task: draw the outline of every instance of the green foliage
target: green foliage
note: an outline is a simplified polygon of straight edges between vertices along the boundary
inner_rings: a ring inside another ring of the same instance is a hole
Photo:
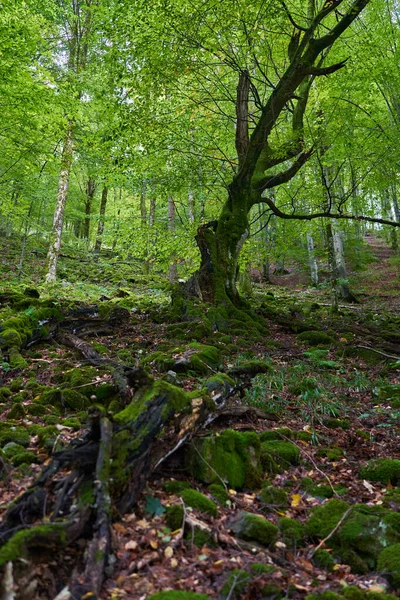
[[[182,499],[185,504],[190,507],[198,510],[201,512],[209,514],[212,516],[217,516],[218,510],[217,505],[211,500],[199,492],[195,490],[191,489],[184,489],[180,494]]]

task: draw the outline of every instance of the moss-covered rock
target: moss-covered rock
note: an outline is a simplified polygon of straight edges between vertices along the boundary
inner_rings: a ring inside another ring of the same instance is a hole
[[[257,434],[250,432],[239,433],[233,430],[225,430],[220,434],[194,440],[195,448],[189,449],[186,459],[188,467],[193,477],[207,484],[224,482],[234,489],[255,488],[259,486],[261,477],[260,454],[260,442]]]
[[[31,464],[40,462],[37,456],[32,452],[25,452],[27,451],[16,454],[11,461],[14,466],[19,466],[23,464]]]
[[[370,462],[360,470],[360,478],[375,482],[379,482],[385,484],[390,484],[394,486],[400,485],[400,460],[394,459],[375,459]]]
[[[196,490],[192,489],[188,489],[181,491],[180,495],[182,499],[185,504],[204,513],[210,514],[212,516],[217,516],[218,512],[218,508],[216,504],[211,500]]]
[[[184,516],[184,509],[182,505],[178,504],[167,507],[165,513],[165,517],[167,526],[173,531],[175,531],[181,528],[183,524]]]
[[[54,388],[44,392],[37,400],[36,403],[48,406],[54,406],[59,408],[62,410],[70,409],[77,410],[81,410],[89,407],[91,403],[86,396],[75,390]]]
[[[389,547],[383,549],[378,558],[377,571],[388,576],[390,583],[396,588],[400,588],[400,542]]]
[[[65,529],[62,525],[54,524],[52,525],[45,525],[33,527],[29,529],[21,531],[13,535],[11,539],[0,548],[0,566],[4,565],[5,563],[29,556],[30,551],[40,548],[51,550],[52,545],[58,544],[61,545],[67,543]]]
[[[178,373],[183,373],[192,372],[206,375],[218,370],[221,364],[221,353],[218,348],[211,346],[194,342],[183,348],[176,348],[164,353],[160,351],[155,352],[147,356],[143,361],[143,365],[154,364],[158,371],[165,372],[172,370]]]
[[[289,505],[288,494],[283,488],[268,485],[263,488],[259,496],[262,503],[270,507],[279,508],[287,508]]]
[[[16,420],[24,418],[25,414],[24,406],[23,408],[22,404],[16,403],[15,403],[10,410],[7,415],[8,419],[12,420]]]
[[[359,588],[355,586],[347,586],[342,590],[342,594],[345,599],[346,597],[346,600],[365,600],[365,592]]]
[[[298,340],[306,343],[311,346],[325,346],[333,344],[335,340],[331,336],[324,332],[320,331],[313,330],[311,331],[305,331],[301,333],[297,336]]]
[[[296,465],[299,464],[300,456],[300,451],[298,447],[290,442],[282,441],[266,441],[261,444],[261,462],[264,470],[270,473],[274,463],[278,464],[281,468],[285,469],[292,465]]]
[[[350,426],[350,421],[347,419],[328,418],[323,421],[324,425],[329,428],[333,429],[340,428],[344,430],[348,430]]]
[[[163,490],[168,493],[173,494],[178,494],[186,489],[190,489],[190,485],[189,482],[184,481],[168,480],[170,481],[165,481],[162,485]]]
[[[212,484],[209,486],[209,490],[211,494],[215,500],[218,504],[223,505],[229,500],[229,495],[225,488],[222,485],[218,484]]]
[[[25,428],[21,427],[13,426],[8,425],[0,430],[0,447],[10,442],[14,442],[24,447],[25,448],[29,446],[30,442],[30,436],[28,432]]]
[[[70,417],[66,419],[65,418],[62,422],[62,425],[66,427],[70,427],[75,430],[79,430],[82,426],[81,422],[75,417]]]
[[[45,406],[38,404],[33,403],[27,406],[26,409],[27,414],[31,416],[43,416],[47,414],[48,410]]]
[[[332,571],[334,566],[335,562],[332,556],[328,551],[323,549],[318,549],[315,553],[313,557],[313,561],[316,566],[328,571]]]
[[[245,512],[240,512],[237,519],[233,523],[232,527],[238,537],[242,539],[258,542],[263,545],[267,546],[271,546],[276,542],[279,530],[277,526],[260,516]]]
[[[330,461],[336,461],[340,459],[343,455],[343,451],[341,448],[337,447],[329,447],[327,448],[320,448],[317,453],[317,456],[321,457],[325,457]]]
[[[25,448],[19,444],[18,444],[14,442],[10,442],[4,446],[3,451],[5,458],[9,459],[15,456],[15,455],[23,453],[25,450]]]
[[[236,378],[252,378],[259,374],[264,373],[269,373],[272,369],[271,365],[267,362],[262,360],[250,360],[248,361],[243,361],[238,365],[229,369],[229,376]]]
[[[12,392],[9,388],[4,386],[5,387],[0,387],[0,402],[2,402],[11,396]]]
[[[261,433],[259,437],[261,442],[276,440],[292,439],[294,435],[292,431],[288,428],[277,428],[279,429],[274,429],[266,431]]]
[[[365,573],[375,568],[378,557],[383,549],[390,545],[395,544],[400,540],[400,520],[397,514],[378,506],[371,507],[360,505],[355,505],[336,531],[329,540],[328,544],[340,557],[342,561],[351,565],[353,572]],[[313,513],[306,525],[306,532],[312,537],[323,538],[332,532],[349,507],[347,503],[334,499],[320,507],[313,509]]]
[[[236,384],[234,380],[226,374],[222,373],[218,373],[205,381],[203,385],[213,399],[217,400],[219,396],[225,398],[229,395],[234,388]]]
[[[250,575],[244,570],[234,569],[230,574],[226,580],[221,590],[221,600],[224,600],[228,598],[232,600],[238,598],[242,595],[251,579]]]
[[[304,537],[305,533],[305,529],[303,525],[294,519],[286,517],[284,517],[278,520],[278,526],[283,540],[286,545],[290,547],[296,547],[300,545]]]

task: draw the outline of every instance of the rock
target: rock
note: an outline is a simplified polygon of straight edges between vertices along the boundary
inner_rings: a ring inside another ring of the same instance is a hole
[[[259,487],[261,479],[260,446],[259,436],[252,432],[246,432],[240,433],[233,430],[225,430],[221,434],[195,439],[192,443],[196,446],[189,449],[185,457],[187,466],[192,476],[207,484],[224,482],[234,489],[240,489],[244,487],[252,489]]]
[[[387,548],[383,549],[378,559],[377,571],[383,574],[388,574],[388,578],[392,585],[396,588],[400,588],[400,542]]]
[[[277,540],[279,530],[275,525],[264,518],[260,516],[246,512],[240,512],[237,518],[232,524],[232,528],[235,532],[238,538],[257,542],[265,546],[272,546]]]

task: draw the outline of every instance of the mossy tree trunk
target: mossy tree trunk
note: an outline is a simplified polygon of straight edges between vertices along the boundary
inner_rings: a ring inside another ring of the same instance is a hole
[[[289,65],[265,103],[260,103],[266,89],[257,89],[257,78],[253,79],[246,67],[237,67],[237,60],[233,61],[239,71],[236,102],[236,132],[237,172],[228,188],[228,197],[217,221],[203,225],[198,229],[197,240],[201,255],[201,263],[199,271],[189,283],[188,290],[208,302],[238,305],[242,304],[236,288],[238,260],[243,245],[249,234],[249,212],[254,205],[266,203],[275,214],[281,214],[272,197],[264,195],[267,191],[287,182],[294,177],[312,154],[313,147],[305,148],[303,120],[311,86],[316,77],[333,73],[344,66],[344,62],[322,67],[325,53],[352,23],[370,0],[355,0],[346,12],[335,21],[328,18],[336,8],[336,2],[325,3],[319,12],[315,12],[315,3],[311,0],[307,4],[302,25],[298,25],[288,13],[288,22],[294,32],[288,47]],[[290,105],[295,108],[291,111],[292,126],[286,140],[277,144],[271,141],[282,115]],[[253,131],[249,132],[250,119],[253,124]],[[284,165],[280,172],[279,165]]]

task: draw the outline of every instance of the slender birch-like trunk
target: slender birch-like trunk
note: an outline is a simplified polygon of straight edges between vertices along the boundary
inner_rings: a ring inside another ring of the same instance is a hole
[[[91,177],[88,178],[86,193],[85,202],[85,215],[83,231],[83,238],[89,241],[91,212],[96,186],[94,179]]]
[[[306,236],[307,241],[307,245],[309,261],[311,280],[313,286],[317,286],[319,281],[318,278],[318,267],[315,255],[313,237],[308,232]]]
[[[175,230],[175,217],[176,219],[174,198],[171,195],[168,199],[168,228],[170,233],[173,234]],[[169,271],[169,280],[172,285],[177,279],[177,267],[176,258],[174,254],[172,254],[171,259]]]
[[[73,123],[69,121],[63,147],[56,205],[54,216],[49,248],[47,256],[47,271],[45,279],[46,283],[56,282],[57,265],[59,256],[64,219],[64,215],[68,192],[71,167],[73,156]]]
[[[104,185],[101,198],[99,218],[97,234],[95,245],[94,252],[96,256],[95,260],[97,261],[100,253],[102,243],[102,239],[104,228],[104,222],[107,202],[108,194],[108,186]]]

